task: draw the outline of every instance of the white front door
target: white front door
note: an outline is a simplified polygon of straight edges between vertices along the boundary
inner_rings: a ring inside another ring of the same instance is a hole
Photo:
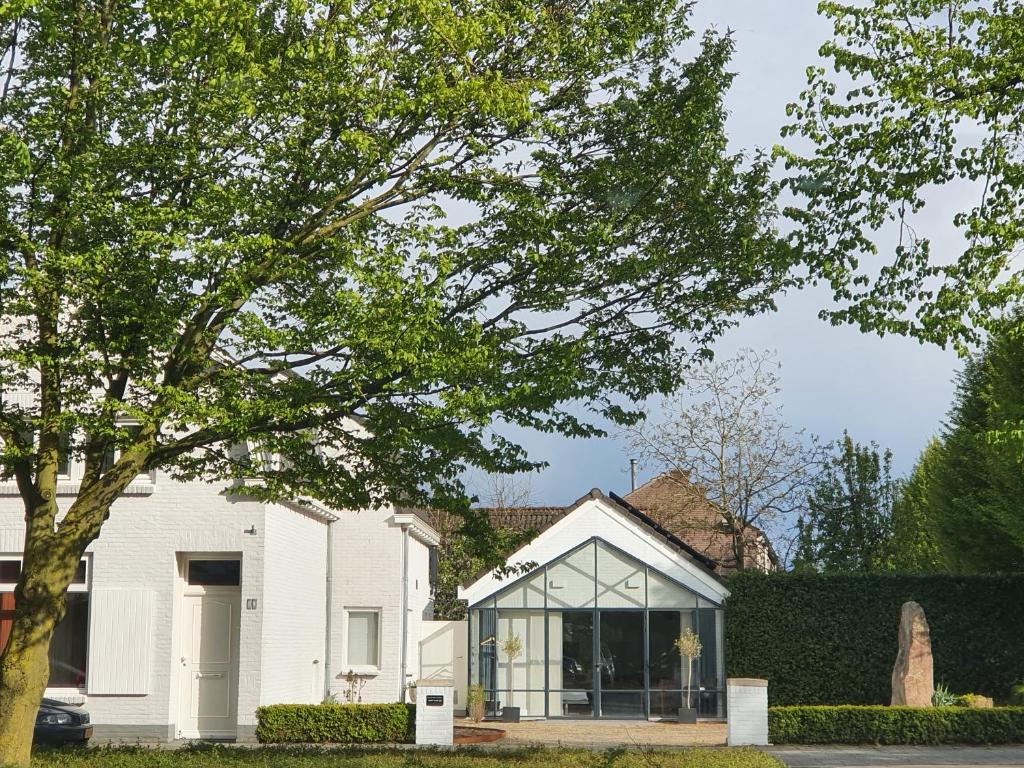
[[[183,599],[179,710],[178,729],[180,738],[235,738],[237,726],[237,709],[240,589],[236,587],[207,587],[203,594],[184,594]]]

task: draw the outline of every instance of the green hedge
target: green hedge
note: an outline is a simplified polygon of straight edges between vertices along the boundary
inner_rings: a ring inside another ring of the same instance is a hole
[[[728,676],[768,678],[771,705],[889,704],[891,693],[891,674],[898,647],[897,634],[901,604],[914,599],[923,606],[931,629],[935,679],[956,693],[975,692],[1006,703],[1014,684],[1024,680],[1024,655],[1021,651],[1021,639],[1024,635],[1024,576],[997,576],[841,575],[783,573],[766,575],[747,572],[735,575],[728,583],[731,594],[726,603],[725,639]]]
[[[411,705],[396,703],[392,704],[358,704],[272,705],[258,708],[256,736],[261,743],[386,743],[410,742],[414,740],[415,708]]]
[[[769,708],[769,740],[774,744],[989,744],[1024,742],[1024,707],[1006,707],[990,709],[971,709],[960,707],[917,708],[876,706],[796,706]]]

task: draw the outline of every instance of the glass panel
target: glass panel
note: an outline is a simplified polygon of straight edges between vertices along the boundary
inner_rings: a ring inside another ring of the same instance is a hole
[[[678,710],[682,707],[683,695],[681,691],[676,691],[660,689],[651,688],[650,695],[650,716],[655,717],[678,718]]]
[[[16,583],[20,577],[21,569],[21,560],[5,560],[0,562],[0,582],[7,583]]]
[[[610,692],[602,690],[600,700],[601,701],[601,717],[641,718],[645,717],[642,691],[631,692],[617,691]]]
[[[496,660],[497,629],[496,625],[497,619],[496,611],[491,608],[479,610],[480,622],[479,638],[480,670],[480,683],[483,687],[485,692],[485,710],[488,715],[497,715],[497,709],[495,664]]]
[[[600,614],[600,682],[602,693],[602,715],[605,708],[604,691],[619,689],[635,690],[644,688],[644,617],[642,612],[629,612],[603,611]]]
[[[584,690],[593,688],[593,630],[593,613],[563,612],[561,616],[561,636],[562,642],[561,675],[562,688]]]
[[[48,685],[52,687],[79,687],[84,685],[86,681],[88,626],[88,593],[67,593],[66,598],[66,613],[61,622],[56,626],[49,649],[50,671]]]
[[[724,688],[721,676],[721,666],[720,653],[722,649],[719,615],[720,611],[712,608],[700,608],[699,612],[699,635],[702,646],[702,654],[698,664],[699,684],[702,689],[717,690]]]
[[[497,607],[502,608],[544,608],[544,570],[540,569],[536,574],[523,579],[505,591],[497,596]]]
[[[725,718],[725,698],[721,691],[714,691],[702,690],[695,698],[699,716],[713,718]]]
[[[649,614],[650,684],[653,702],[654,690],[677,690],[683,687],[681,664],[680,657],[674,646],[674,642],[681,632],[681,616],[679,611],[652,611]]]
[[[480,611],[470,611],[467,616],[469,636],[469,685],[480,684],[480,667],[479,663],[480,653]],[[457,656],[459,650],[455,648],[455,655]]]
[[[697,602],[695,594],[680,586],[653,570],[649,569],[647,589],[649,608],[697,608]]]
[[[379,663],[378,649],[379,627],[379,614],[375,611],[352,611],[348,613],[347,654],[348,665],[377,667]]]
[[[599,543],[597,551],[597,579],[598,607],[629,607],[644,608],[646,588],[645,581],[645,566],[631,558],[622,555]]]
[[[71,452],[72,448],[71,443],[71,435],[67,432],[60,432],[59,439],[57,473],[62,476],[67,476],[70,474]]]
[[[545,686],[544,671],[544,614],[543,610],[531,611],[498,610],[498,644],[497,648],[498,662],[498,690],[504,693],[505,705],[521,707],[520,715],[543,715],[543,698],[536,702],[532,712],[526,711],[529,706],[528,697],[514,694],[516,690],[528,690],[543,691]],[[513,637],[518,639],[521,652],[514,658],[509,658],[506,643]]]
[[[561,559],[547,568],[548,608],[590,607],[594,605],[595,590],[594,575],[594,545],[591,543]]]
[[[240,560],[188,560],[188,585],[214,586],[240,586]]]
[[[71,583],[78,585],[86,583],[86,560],[81,560],[72,579]]]
[[[572,691],[551,691],[548,698],[548,717],[593,717],[593,691],[574,690]]]

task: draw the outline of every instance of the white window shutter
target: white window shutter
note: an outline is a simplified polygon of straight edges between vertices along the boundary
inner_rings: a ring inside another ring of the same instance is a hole
[[[89,663],[87,673],[88,694],[142,695],[149,693],[151,630],[152,624],[153,592],[145,590],[119,589],[101,589],[90,592]]]

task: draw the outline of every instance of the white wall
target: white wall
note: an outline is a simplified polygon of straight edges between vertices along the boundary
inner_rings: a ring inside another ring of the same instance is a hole
[[[424,621],[421,626],[421,639],[419,643],[419,680],[453,680],[455,684],[454,691],[454,702],[456,713],[465,713],[466,698],[468,683],[468,621]]]
[[[318,703],[323,699],[324,651],[326,611],[327,524],[320,519],[274,504],[266,509],[264,585],[262,607],[263,629],[261,704],[288,703]]]
[[[429,546],[410,534],[408,543],[409,553],[409,566],[407,615],[409,624],[407,638],[406,684],[417,681],[420,664],[420,639],[423,635],[425,623],[433,619],[429,579]]]
[[[239,553],[242,560],[242,601],[251,596],[262,602],[264,509],[260,502],[221,496],[220,487],[203,483],[180,483],[158,473],[149,493],[124,496],[114,503],[99,538],[87,550],[91,558],[91,590],[152,590],[149,647],[149,677],[144,695],[88,694],[84,697],[99,738],[120,736],[126,739],[174,737],[177,714],[179,658],[176,615],[178,608],[179,580],[177,552]],[[254,725],[261,683],[260,612],[243,610],[240,618],[239,721],[243,734]],[[0,554],[19,555],[24,544],[23,504],[12,487],[4,485],[0,487]],[[114,648],[89,648],[89,659],[113,652]],[[58,498],[60,508],[65,511],[74,497],[67,495]],[[255,525],[256,537],[242,532]],[[67,697],[82,700],[79,694]]]
[[[347,624],[345,610],[349,608],[368,608],[381,610],[381,662],[378,672],[363,676],[362,702],[382,703],[398,701],[400,686],[400,670],[401,530],[386,523],[394,511],[387,509],[339,512],[339,520],[333,523],[333,585],[331,603],[332,638],[330,679],[330,688],[340,702],[347,687],[345,676],[349,668],[346,653]]]

